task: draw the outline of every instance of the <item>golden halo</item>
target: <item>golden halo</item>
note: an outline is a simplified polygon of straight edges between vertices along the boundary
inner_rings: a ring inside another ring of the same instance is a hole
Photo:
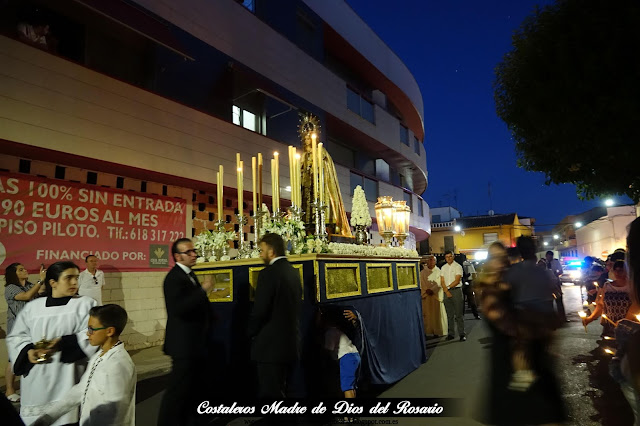
[[[318,117],[310,113],[301,113],[300,116],[298,130],[298,134],[303,141],[305,138],[315,132],[317,136],[317,140],[320,140],[320,123]]]

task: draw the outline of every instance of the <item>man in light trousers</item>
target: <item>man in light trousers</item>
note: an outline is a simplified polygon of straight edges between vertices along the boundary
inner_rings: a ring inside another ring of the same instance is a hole
[[[463,309],[463,302],[462,283],[463,269],[461,265],[454,261],[454,254],[450,251],[446,251],[445,256],[446,263],[441,269],[441,284],[445,292],[444,306],[447,312],[448,326],[448,333],[447,340],[453,340],[455,337],[455,327],[457,324],[458,333],[460,337],[460,341],[466,341],[466,337],[464,328]]]

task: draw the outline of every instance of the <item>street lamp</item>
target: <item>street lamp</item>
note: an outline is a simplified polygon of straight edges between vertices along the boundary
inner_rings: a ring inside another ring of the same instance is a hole
[[[543,244],[543,246],[546,246],[544,247],[548,246],[548,242],[546,241],[544,241]]]
[[[614,205],[614,203],[613,199],[609,198],[607,199],[606,199],[604,203],[606,205],[604,206],[610,207]]]
[[[554,240],[558,240],[559,239],[559,235],[558,234],[554,234],[553,237]]]
[[[575,228],[579,228],[582,227],[582,223],[580,222],[576,222],[575,224]]]
[[[461,227],[458,225],[457,224],[454,228],[455,233],[456,232],[460,232],[461,231]]]

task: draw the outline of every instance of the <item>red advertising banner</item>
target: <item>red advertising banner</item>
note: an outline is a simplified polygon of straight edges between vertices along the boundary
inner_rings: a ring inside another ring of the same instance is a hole
[[[186,200],[54,180],[25,175],[0,172],[0,272],[13,262],[20,262],[32,272],[38,269],[41,263],[48,265],[60,260],[72,260],[82,268],[87,254],[95,254],[100,260],[100,269],[107,271],[142,271],[169,267],[170,247],[174,240],[185,236],[186,220]]]

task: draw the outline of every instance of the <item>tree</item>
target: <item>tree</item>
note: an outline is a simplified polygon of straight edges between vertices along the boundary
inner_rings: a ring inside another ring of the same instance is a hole
[[[555,4],[537,9],[527,17],[513,36],[513,48],[497,66],[494,93],[498,115],[507,125],[515,142],[519,166],[527,170],[546,173],[546,184],[575,183],[581,198],[612,194],[626,194],[637,203],[640,198],[640,32],[640,3],[636,0],[557,0]]]

